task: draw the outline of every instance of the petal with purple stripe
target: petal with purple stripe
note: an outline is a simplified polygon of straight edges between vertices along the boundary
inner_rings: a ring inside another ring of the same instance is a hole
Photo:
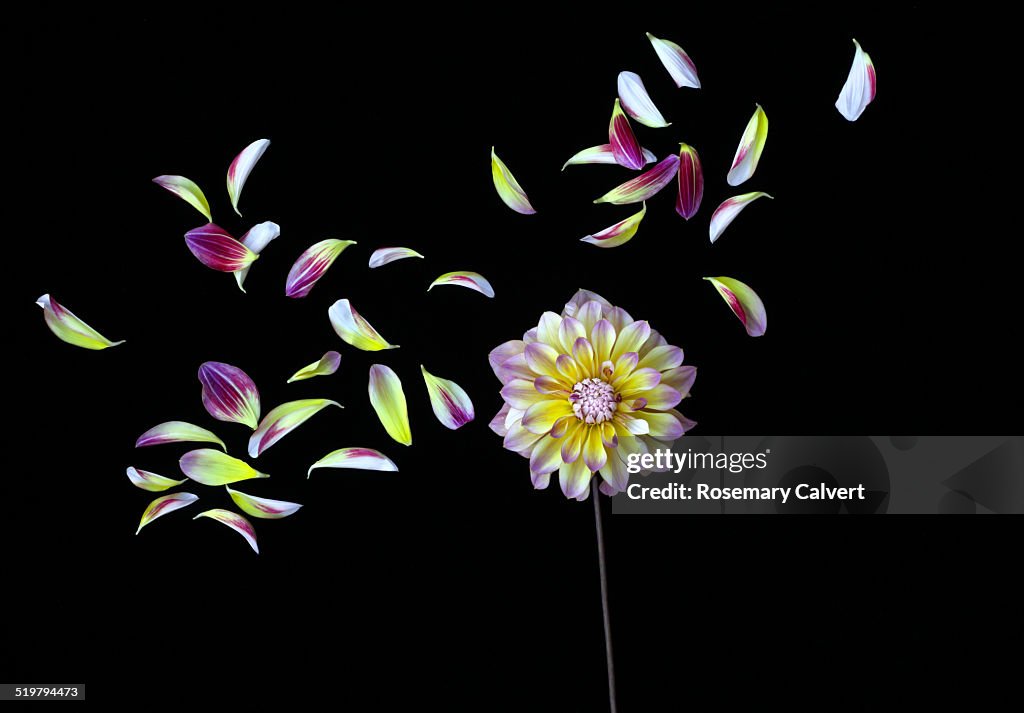
[[[596,203],[629,204],[648,200],[655,195],[670,182],[675,176],[679,166],[679,156],[672,154],[661,161],[653,168],[637,177],[618,186],[593,202]]]
[[[136,535],[147,525],[156,519],[170,513],[185,507],[193,503],[199,499],[195,494],[184,492],[180,492],[157,498],[150,503],[144,511],[137,530]]]
[[[765,112],[758,103],[754,112],[740,140],[731,168],[727,176],[727,183],[731,186],[737,186],[749,179],[755,172],[765,145],[768,131],[768,121]]]
[[[253,252],[258,255],[265,249],[270,242],[280,236],[280,226],[273,222],[267,221],[254,226],[240,238],[240,242]],[[250,269],[251,265],[233,273],[240,289],[245,292],[243,285]]]
[[[709,227],[710,242],[715,243],[724,231],[739,214],[744,209],[752,202],[763,197],[771,199],[774,197],[766,193],[758,191],[731,197],[721,203],[712,215]]]
[[[861,115],[867,106],[874,100],[876,93],[876,75],[874,66],[868,54],[864,52],[859,43],[854,38],[855,55],[846,81],[835,104],[838,111],[849,121],[856,121]]]
[[[185,479],[179,480],[174,480],[149,471],[138,469],[134,467],[128,467],[126,473],[133,485],[144,490],[155,492],[163,491],[181,484],[185,482]]]
[[[620,99],[616,98],[608,128],[609,143],[612,147],[613,155],[616,161],[620,165],[633,170],[640,170],[646,163],[640,146],[626,116],[621,107]]]
[[[309,379],[318,376],[324,376],[334,374],[338,369],[340,365],[341,355],[335,351],[327,351],[319,361],[309,364],[298,371],[289,378],[286,383]]]
[[[285,292],[286,296],[293,298],[299,298],[306,297],[341,253],[348,247],[357,243],[350,240],[328,239],[314,244],[305,250],[297,259],[288,273]]]
[[[526,215],[535,214],[536,210],[532,206],[525,192],[506,165],[497,155],[492,146],[491,155],[492,179],[496,190],[502,201],[510,208],[518,213]]]
[[[377,268],[382,266],[399,260],[411,258],[425,258],[421,254],[411,249],[402,247],[390,247],[388,248],[381,248],[374,251],[369,260],[369,268]]]
[[[221,421],[241,423],[255,429],[259,421],[261,410],[259,393],[253,380],[242,370],[229,364],[209,360],[201,365],[198,372],[198,377],[202,387],[202,402],[208,413],[214,418]]]
[[[44,310],[44,321],[52,333],[64,342],[90,350],[100,350],[123,344],[125,340],[111,341],[91,327],[47,294],[43,294],[35,303]]]
[[[153,179],[154,183],[177,196],[192,206],[204,216],[208,221],[213,222],[209,204],[202,190],[195,182],[183,176],[171,175],[162,175]]]
[[[169,421],[157,425],[143,433],[137,440],[135,448],[182,442],[209,442],[218,444],[226,451],[226,446],[223,441],[210,431],[190,423],[182,421]]]
[[[428,288],[428,293],[434,286],[443,285],[453,285],[462,286],[476,291],[490,298],[495,296],[494,290],[488,280],[478,273],[469,271],[454,271],[442,275],[433,281]]]
[[[681,142],[679,155],[680,161],[678,176],[678,191],[676,203],[676,212],[687,221],[697,213],[703,197],[704,183],[702,167],[697,151],[693,147]]]
[[[646,204],[644,202],[641,211],[595,234],[586,236],[580,240],[602,248],[619,247],[633,238],[638,230],[640,223],[646,214]]]
[[[421,364],[421,370],[427,389],[432,409],[436,417],[445,427],[454,430],[475,419],[474,407],[470,398],[463,388],[456,383],[452,381],[437,377],[431,374]]]
[[[211,223],[188,231],[184,236],[188,248],[199,261],[211,269],[223,272],[236,272],[250,266],[259,256],[233,237],[221,227]]]
[[[259,553],[255,531],[251,523],[243,516],[228,510],[218,508],[205,511],[194,517],[193,520],[201,518],[208,518],[217,521],[233,530],[242,536],[252,548],[254,552]]]
[[[355,310],[348,299],[341,299],[334,303],[328,312],[329,318],[333,329],[343,341],[363,351],[379,351],[399,348],[399,345],[393,345],[389,343],[376,331],[374,327]]]
[[[647,36],[659,58],[678,88],[688,87],[693,88],[700,88],[701,84],[694,64],[686,52],[677,44],[668,40],[658,38],[647,32]]]
[[[251,458],[255,458],[317,413],[329,406],[335,406],[342,408],[341,404],[331,400],[314,398],[292,401],[279,405],[268,413],[249,439],[248,448],[248,453]]]
[[[255,470],[245,462],[230,456],[220,451],[206,448],[191,451],[182,456],[179,462],[179,466],[184,474],[193,480],[205,485],[218,486],[249,479],[262,478],[269,478],[270,476]]]
[[[242,215],[238,208],[238,203],[245,184],[252,170],[271,143],[266,139],[260,139],[252,143],[236,156],[230,165],[227,174],[227,190],[233,208],[238,215]]]
[[[386,472],[398,472],[398,467],[392,460],[379,451],[374,449],[358,447],[348,447],[333,451],[315,462],[307,471],[307,479],[314,469],[323,468],[353,469]]]
[[[599,164],[608,165],[618,165],[611,144],[604,144],[585,149],[572,156],[563,166],[562,170],[571,165]],[[656,155],[646,148],[642,148],[642,152],[644,159],[646,165],[657,161]]]
[[[766,330],[767,317],[763,302],[753,289],[744,283],[729,277],[704,277],[704,279],[712,283],[721,296],[744,326],[748,334],[753,337],[762,336]]]
[[[303,506],[297,503],[254,496],[237,491],[225,486],[228,493],[235,504],[245,513],[251,516],[263,519],[280,519],[293,514]]]

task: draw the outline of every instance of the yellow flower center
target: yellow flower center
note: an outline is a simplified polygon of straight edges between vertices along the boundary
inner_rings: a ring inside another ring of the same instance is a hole
[[[601,423],[612,419],[621,399],[615,392],[611,384],[601,379],[595,378],[586,378],[574,385],[573,390],[569,397],[569,401],[575,415],[579,420],[589,424]]]

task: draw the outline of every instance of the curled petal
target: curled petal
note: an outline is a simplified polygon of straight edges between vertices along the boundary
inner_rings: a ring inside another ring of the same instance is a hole
[[[848,77],[838,97],[835,105],[839,112],[849,121],[856,121],[868,105],[872,102],[876,94],[876,75],[874,66],[868,54],[863,51],[859,43],[854,38],[855,54]]]
[[[243,536],[243,537],[257,554],[259,553],[258,545],[256,539],[255,531],[251,523],[243,516],[227,510],[218,508],[205,511],[194,517],[193,520],[203,517],[212,519],[225,525]]]
[[[175,480],[147,471],[138,469],[134,467],[128,467],[126,473],[132,484],[144,490],[155,492],[163,491],[181,484],[185,482],[185,479],[179,480]]]
[[[504,437],[507,433],[507,428],[505,425],[505,420],[509,412],[510,408],[509,404],[505,403],[489,423],[488,426],[497,436]]]
[[[714,211],[711,218],[709,230],[710,241],[714,243],[742,210],[752,202],[763,197],[774,198],[765,192],[752,192],[727,199]]]
[[[303,506],[297,503],[253,496],[232,489],[228,486],[224,486],[234,502],[244,513],[262,519],[281,519],[297,512]]]
[[[212,216],[208,202],[203,192],[197,184],[186,177],[173,175],[163,175],[153,178],[153,182],[184,200],[205,216],[208,221],[212,222]]]
[[[665,158],[653,168],[637,177],[620,185],[593,202],[597,203],[629,204],[648,200],[655,195],[675,177],[679,164],[679,157],[673,154]]]
[[[232,206],[237,214],[241,216],[238,206],[242,190],[251,172],[255,165],[269,146],[271,141],[265,139],[260,139],[247,146],[242,152],[237,155],[230,165],[227,174],[227,190]]]
[[[578,459],[571,463],[564,463],[559,469],[559,481],[563,494],[569,499],[578,499],[588,490],[592,473],[583,459]]]
[[[115,342],[106,338],[65,308],[48,294],[43,294],[35,303],[44,310],[44,320],[51,332],[63,341],[73,345],[92,350],[99,350],[125,343],[123,339]]]
[[[202,385],[202,402],[208,413],[214,418],[221,421],[241,423],[255,429],[259,421],[261,410],[259,393],[254,382],[245,372],[234,366],[224,363],[210,361],[202,364],[198,372],[198,378]]]
[[[685,51],[678,45],[673,42],[655,37],[650,33],[646,34],[658,56],[678,88],[688,87],[693,88],[700,88],[701,86],[694,64]]]
[[[608,133],[609,137],[609,143],[612,147],[614,158],[619,165],[635,170],[643,168],[646,163],[642,151],[628,120],[621,108],[620,101],[617,97],[614,103],[612,116],[610,120]]]
[[[316,414],[328,406],[335,406],[343,408],[339,403],[326,399],[302,399],[281,404],[267,414],[250,438],[248,445],[248,453],[251,458],[256,458],[275,443]]]
[[[636,233],[642,220],[646,214],[646,203],[644,203],[641,211],[595,234],[586,236],[580,240],[603,248],[619,247],[629,241]]]
[[[563,165],[562,170],[571,165],[593,164],[616,165],[618,164],[611,144],[604,144],[584,149],[573,156]],[[646,165],[657,161],[656,155],[646,148],[642,148],[642,152],[644,159]]]
[[[394,462],[379,451],[370,448],[350,447],[333,451],[315,462],[307,471],[307,478],[313,470],[319,468],[332,468],[366,470],[386,472],[398,472],[398,467]]]
[[[180,492],[157,498],[150,503],[144,511],[137,530],[136,535],[141,531],[141,529],[154,520],[169,513],[187,506],[199,499],[195,494],[184,492]]]
[[[390,344],[352,307],[348,299],[341,299],[334,303],[328,312],[331,324],[337,334],[347,343],[363,351],[376,351],[399,348],[399,345]]]
[[[148,430],[137,439],[135,448],[181,442],[209,442],[219,444],[226,452],[226,446],[223,441],[210,431],[190,423],[182,421],[169,421],[160,424]]]
[[[510,208],[519,213],[528,215],[537,213],[529,201],[527,195],[511,172],[504,163],[497,155],[492,146],[491,157],[492,177],[495,188],[502,201]]]
[[[650,97],[640,77],[635,73],[627,71],[621,71],[618,76],[617,84],[618,94],[623,108],[628,115],[643,125],[654,128],[662,128],[672,125],[666,121]]]
[[[432,409],[435,415],[442,424],[448,428],[454,430],[475,419],[474,407],[470,398],[463,388],[452,381],[433,376],[421,364],[421,370],[428,392]]]
[[[386,365],[375,364],[370,367],[368,389],[370,402],[386,431],[395,441],[408,446],[412,444],[412,439],[406,400],[400,379],[394,371]]]
[[[188,231],[184,236],[188,248],[199,261],[209,268],[223,272],[237,272],[249,266],[257,259],[258,255],[233,237],[223,229],[212,223]]]
[[[763,335],[766,329],[766,312],[762,301],[756,293],[747,285],[737,280],[727,277],[704,277],[712,283],[733,312],[739,319],[750,336],[755,337]]]
[[[381,248],[374,251],[369,260],[369,268],[376,268],[402,259],[413,258],[423,258],[424,256],[417,252],[411,249],[402,247],[391,247],[389,248]]]
[[[702,168],[697,151],[683,142],[680,146],[680,163],[678,175],[678,191],[676,203],[676,212],[687,221],[696,214],[700,206],[703,194],[704,184]]]
[[[442,275],[433,281],[428,288],[428,293],[434,286],[441,285],[456,285],[465,287],[479,292],[487,297],[492,298],[495,296],[494,290],[488,280],[478,273],[467,271],[454,271]]]
[[[305,250],[294,263],[287,276],[285,294],[292,298],[301,298],[307,296],[315,285],[323,276],[327,270],[344,250],[357,242],[348,240],[328,239],[314,244]]]
[[[241,243],[258,255],[265,249],[270,242],[280,236],[280,226],[272,221],[267,221],[254,226],[239,239]],[[240,289],[245,292],[243,285],[251,266],[251,265],[233,273]]]
[[[320,360],[304,367],[291,376],[286,383],[309,379],[318,376],[324,376],[334,374],[338,369],[340,365],[341,355],[335,351],[327,351]]]
[[[753,115],[749,121],[738,146],[733,162],[727,177],[727,183],[731,186],[737,186],[749,179],[755,172],[766,141],[768,129],[768,120],[762,107],[758,104]]]
[[[254,478],[267,478],[271,476],[255,470],[245,462],[230,456],[225,453],[211,449],[204,448],[191,451],[183,456],[179,461],[179,465],[183,473],[190,478],[202,484],[217,486]]]

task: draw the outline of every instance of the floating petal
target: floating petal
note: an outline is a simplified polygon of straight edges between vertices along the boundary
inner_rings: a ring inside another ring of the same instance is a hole
[[[357,242],[348,240],[328,239],[314,244],[305,250],[294,263],[287,276],[285,294],[292,298],[301,298],[307,296],[315,285],[323,276],[327,270],[344,250]]]
[[[328,454],[313,464],[307,471],[307,478],[313,470],[319,468],[339,468],[378,471],[397,472],[398,468],[396,464],[379,451],[369,448],[351,447],[336,450]]]
[[[641,211],[595,234],[586,236],[580,240],[603,248],[619,247],[629,241],[636,233],[642,220],[646,213],[646,203],[644,203]]]
[[[488,280],[478,273],[469,271],[456,271],[443,274],[432,282],[428,288],[428,293],[434,286],[441,285],[456,285],[465,287],[479,292],[487,297],[492,298],[495,296],[494,290]]]
[[[640,77],[635,73],[623,70],[618,76],[617,86],[619,98],[623,108],[628,115],[643,125],[653,128],[662,128],[672,125],[666,121],[650,97]]]
[[[242,511],[251,516],[263,519],[281,519],[297,512],[303,505],[291,502],[258,497],[233,490],[229,486],[225,486],[227,491],[234,502]]]
[[[209,204],[203,192],[197,184],[186,177],[173,175],[164,175],[154,178],[153,182],[184,200],[205,216],[208,221],[212,222],[212,216]]]
[[[217,225],[211,223],[189,231],[185,235],[185,241],[190,251],[201,263],[214,270],[225,272],[235,272],[249,267],[259,256]]]
[[[320,360],[304,367],[291,376],[286,383],[309,379],[318,376],[330,375],[336,372],[339,368],[341,356],[337,351],[327,351]]]
[[[762,192],[753,192],[732,197],[724,201],[712,214],[709,230],[710,241],[714,243],[742,210],[753,201],[763,197],[772,198],[769,194]]]
[[[191,451],[183,456],[179,461],[179,465],[183,473],[193,480],[203,484],[217,486],[254,478],[267,478],[271,476],[255,470],[245,462],[213,449],[204,448]]]
[[[248,445],[248,453],[251,458],[256,458],[271,446],[300,425],[317,413],[328,406],[335,406],[343,408],[339,403],[326,399],[304,399],[288,402],[278,406],[266,415],[256,430],[250,438]]]
[[[270,242],[280,236],[280,226],[273,222],[267,221],[254,226],[239,239],[241,243],[258,255],[263,251]],[[245,291],[243,285],[251,266],[248,266],[234,273],[239,288]]]
[[[238,216],[242,215],[238,208],[238,204],[242,190],[251,172],[255,165],[269,146],[271,141],[265,139],[260,139],[252,143],[236,156],[229,167],[227,175],[227,190],[233,207]]]
[[[341,299],[334,303],[328,312],[331,324],[337,334],[347,343],[363,351],[376,351],[399,348],[399,345],[393,345],[387,342],[351,305],[349,299]]]
[[[727,176],[727,183],[731,186],[737,186],[749,179],[755,172],[766,141],[768,129],[768,120],[762,107],[758,104],[742,136],[729,172]]]
[[[185,492],[180,492],[157,498],[150,503],[144,511],[137,530],[136,535],[147,525],[154,520],[173,511],[183,508],[198,500],[198,496],[194,494]]]
[[[613,149],[611,144],[605,144],[582,150],[569,159],[563,166],[562,170],[571,165],[594,164],[617,165]],[[643,147],[642,151],[646,165],[657,161],[656,154]]]
[[[855,53],[849,74],[836,102],[836,108],[849,121],[856,121],[867,106],[874,100],[876,93],[876,75],[874,66],[868,54],[863,51],[859,43],[854,38]]]
[[[678,191],[676,205],[676,212],[687,221],[696,214],[702,201],[704,185],[702,166],[697,152],[693,147],[681,142],[679,155],[680,161],[678,176]]]
[[[519,213],[528,215],[537,213],[531,205],[525,192],[504,163],[496,154],[492,146],[491,157],[492,177],[494,185],[499,196],[508,207]]]
[[[255,531],[251,523],[244,517],[236,513],[223,509],[212,509],[199,514],[192,519],[198,519],[203,517],[212,519],[227,526],[243,536],[243,537],[257,554],[259,553],[258,545],[256,539]]]
[[[220,421],[242,423],[255,430],[259,421],[261,410],[260,397],[254,381],[242,370],[229,364],[209,360],[201,365],[198,372],[198,377],[202,387],[202,402],[208,413],[214,418]]]
[[[619,165],[635,170],[643,168],[646,162],[639,144],[626,116],[622,110],[620,100],[616,98],[613,108],[612,116],[610,120],[608,133],[609,137],[609,143],[612,147],[614,158]]]
[[[44,310],[44,320],[51,332],[63,341],[73,345],[92,350],[99,350],[123,344],[125,340],[111,341],[92,328],[67,309],[60,304],[48,294],[44,294],[35,303]]]
[[[402,259],[413,258],[423,258],[424,256],[417,252],[411,249],[402,247],[379,248],[372,253],[369,262],[369,268],[377,268],[382,266]]]
[[[370,367],[368,390],[371,403],[380,421],[389,435],[396,441],[404,445],[411,445],[412,439],[406,400],[400,379],[390,367],[379,364],[375,364]]]
[[[448,428],[454,430],[475,419],[474,407],[470,398],[463,388],[452,381],[433,376],[421,364],[421,371],[428,390],[431,406],[435,415],[442,424]]]
[[[128,467],[126,472],[133,485],[144,490],[155,492],[163,491],[181,484],[185,482],[185,479],[179,480],[175,480],[147,471],[138,469],[134,467]]]
[[[727,277],[704,277],[711,282],[744,326],[748,334],[753,337],[761,336],[765,333],[767,320],[766,313],[763,303],[757,294],[747,285],[737,280]]]
[[[646,33],[659,58],[678,88],[688,87],[693,88],[700,88],[701,86],[694,63],[683,49],[678,45],[671,41],[657,38],[650,33]]]
[[[223,441],[210,431],[190,423],[182,421],[169,421],[160,424],[148,430],[136,440],[135,448],[182,442],[205,442],[218,443],[226,452],[226,446]]]
[[[620,185],[593,202],[598,203],[629,204],[648,200],[655,195],[671,181],[675,176],[679,166],[679,157],[673,154],[665,158],[653,168],[637,177]]]

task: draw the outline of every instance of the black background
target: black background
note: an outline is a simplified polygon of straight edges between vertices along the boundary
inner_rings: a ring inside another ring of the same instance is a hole
[[[15,25],[8,59],[13,193],[8,190],[8,303],[18,327],[10,349],[13,431],[4,482],[7,517],[3,680],[87,681],[91,700],[369,699],[367,711],[411,704],[439,709],[602,710],[606,699],[592,508],[530,487],[526,464],[485,427],[501,401],[485,355],[585,286],[650,321],[700,369],[686,412],[706,434],[1020,433],[1020,383],[1011,240],[981,223],[1000,203],[982,181],[998,127],[981,120],[996,65],[963,44],[965,29],[919,9],[829,16],[784,10],[745,19],[738,11],[582,25],[545,18],[459,17],[459,29],[440,13],[375,20],[296,13],[289,17],[35,16]],[[996,641],[1019,641],[1019,618],[1010,623],[1009,558],[1017,524],[945,519],[607,518],[609,568],[621,711],[677,710],[701,698],[727,706],[742,698],[856,709],[956,692],[984,701],[1000,678],[963,673]],[[259,557],[228,529],[189,516],[229,503],[223,493],[197,485],[201,503],[132,535],[149,496],[126,481],[128,464],[173,476],[184,446],[133,450],[134,438],[157,422],[178,418],[211,427],[240,455],[249,431],[205,415],[194,372],[205,359],[238,364],[260,385],[264,412],[284,400],[324,396],[347,407],[323,412],[260,457],[258,467],[274,476],[246,490],[307,505],[287,521],[257,522]],[[590,202],[630,173],[608,166],[558,168],[575,151],[604,141],[619,69],[638,71],[673,127],[636,133],[661,158],[683,140],[698,148],[705,167],[705,205],[689,224],[674,214],[670,189],[653,199],[636,239],[605,252],[577,241],[635,211]],[[187,175],[204,188],[217,222],[237,236],[256,221],[275,220],[283,232],[254,265],[243,295],[230,277],[201,267],[180,237],[204,219],[149,180],[163,173]],[[378,361],[397,369],[409,398],[414,444],[406,449],[388,439],[369,408],[365,374]],[[328,236],[357,240],[304,300],[283,297],[284,275],[303,248]],[[33,301],[46,291],[122,346],[97,353],[74,348],[50,336]],[[418,364],[465,386],[477,404],[477,421],[454,433],[435,422],[419,375]],[[853,55],[851,37],[858,37],[878,68],[879,98],[851,125],[833,107]],[[749,339],[704,276],[733,275],[758,289],[771,317],[765,338]],[[400,350],[371,355],[345,346],[329,328],[327,307],[345,296]],[[756,101],[768,112],[769,140],[755,177],[735,191],[724,175]],[[331,449],[356,445],[382,449],[400,465],[399,474],[304,470]],[[679,41],[696,61],[704,89],[675,90],[643,31]],[[487,174],[492,144],[527,190],[539,214],[521,217],[499,203]],[[226,168],[239,149],[261,136],[272,140],[233,215],[223,187]],[[706,221],[721,199],[751,189],[775,195],[750,207],[712,247]],[[456,268],[480,271],[496,286],[496,300],[454,287],[424,292],[433,277]],[[339,374],[286,386],[286,377],[330,348],[343,353]],[[367,270],[373,248],[411,246],[427,257]]]

